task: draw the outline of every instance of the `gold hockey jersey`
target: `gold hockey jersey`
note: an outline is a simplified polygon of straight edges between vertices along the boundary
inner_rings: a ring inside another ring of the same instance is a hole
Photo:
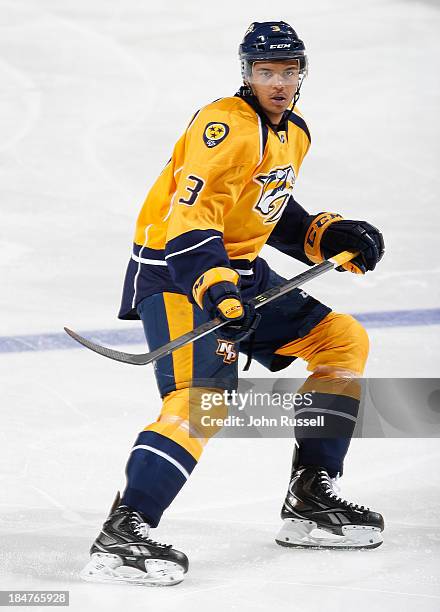
[[[171,158],[149,192],[137,220],[133,249],[125,280],[120,318],[137,318],[136,304],[148,295],[164,291],[183,293],[190,297],[194,280],[211,267],[233,267],[243,276],[261,278],[267,265],[257,256],[264,245],[268,243],[306,262],[297,236],[301,219],[307,214],[292,197],[292,191],[304,157],[310,145],[310,135],[306,124],[297,110],[288,110],[277,128],[272,127],[254,99],[238,95],[217,100],[198,111],[176,144]]]

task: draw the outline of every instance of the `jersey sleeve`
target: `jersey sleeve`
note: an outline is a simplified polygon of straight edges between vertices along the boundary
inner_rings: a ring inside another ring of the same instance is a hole
[[[184,163],[173,199],[168,226],[165,250],[165,257],[172,280],[186,295],[191,296],[193,284],[198,277],[209,269],[217,267],[230,268],[230,262],[223,243],[223,219],[236,202],[243,184],[254,161],[254,154],[251,134],[246,135],[237,118],[230,113],[220,110],[211,109],[200,112],[188,131],[186,137]]]
[[[312,263],[305,254],[304,249],[304,241],[305,227],[310,214],[290,195],[288,203],[280,219],[268,239],[267,244],[288,255],[308,265],[312,265]]]

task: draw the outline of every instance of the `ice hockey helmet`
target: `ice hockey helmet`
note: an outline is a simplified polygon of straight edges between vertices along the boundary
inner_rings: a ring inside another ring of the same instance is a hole
[[[281,21],[273,21],[269,22],[255,22],[251,24],[245,34],[242,42],[239,47],[239,57],[241,61],[241,65],[242,75],[244,80],[251,75],[253,62],[262,61],[292,59],[298,59],[301,75],[305,76],[307,72],[307,57],[304,43],[299,38],[294,29],[288,23]]]

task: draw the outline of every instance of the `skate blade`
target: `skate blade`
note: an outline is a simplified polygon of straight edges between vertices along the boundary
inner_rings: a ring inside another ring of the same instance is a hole
[[[181,583],[184,578],[184,571],[179,565],[173,562],[162,560],[145,560],[146,572],[143,572],[139,569],[123,565],[123,559],[116,555],[105,553],[94,553],[89,562],[80,573],[80,578],[88,582],[105,583],[128,584],[142,586],[170,586]]]
[[[383,541],[379,527],[348,525],[342,527],[343,535],[334,534],[318,528],[316,523],[312,521],[297,519],[284,519],[282,527],[274,540],[280,545],[287,547],[324,549],[369,549],[375,548],[381,545]],[[312,533],[315,529],[317,533]]]

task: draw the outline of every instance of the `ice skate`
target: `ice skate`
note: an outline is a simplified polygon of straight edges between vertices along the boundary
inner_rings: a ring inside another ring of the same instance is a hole
[[[283,525],[276,538],[276,542],[282,546],[340,549],[351,549],[376,548],[383,542],[381,534],[384,527],[383,517],[378,513],[372,511],[367,508],[346,501],[337,496],[330,478],[326,470],[312,467],[301,467],[293,473],[286,498],[281,513]]]
[[[185,554],[172,548],[171,545],[165,545],[154,541],[148,537],[150,528],[142,514],[126,506],[115,504],[101,531],[90,550],[91,558],[89,562],[80,573],[81,578],[86,581],[103,583],[107,582],[132,584],[147,586],[169,586],[180,583],[188,569],[188,560]]]

